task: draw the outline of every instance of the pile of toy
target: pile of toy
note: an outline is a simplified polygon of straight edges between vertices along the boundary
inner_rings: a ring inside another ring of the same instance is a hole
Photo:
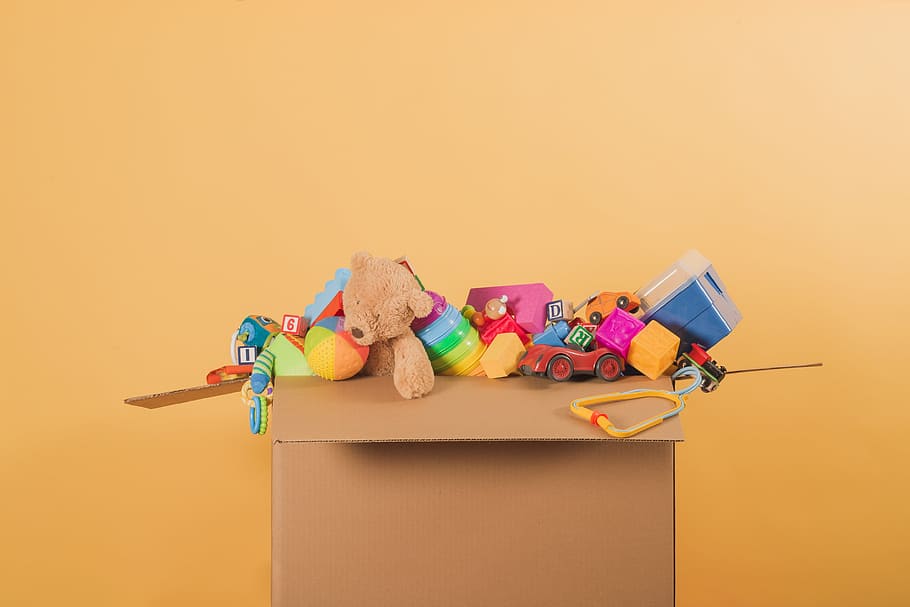
[[[709,260],[693,249],[638,291],[603,291],[586,298],[575,307],[569,300],[557,298],[544,283],[471,288],[462,307],[451,304],[442,294],[425,289],[406,258],[391,260],[360,253],[353,256],[350,269],[339,269],[302,314],[285,314],[280,324],[264,316],[247,316],[230,340],[234,364],[209,381],[250,374],[241,394],[250,407],[251,430],[265,433],[274,377],[312,374],[330,380],[343,380],[359,374],[390,375],[404,398],[418,398],[432,390],[434,374],[502,378],[511,375],[539,376],[562,382],[580,374],[593,375],[610,382],[628,374],[642,374],[652,379],[679,368],[696,369],[702,391],[713,391],[723,379],[726,371],[706,351],[730,333],[742,317]]]

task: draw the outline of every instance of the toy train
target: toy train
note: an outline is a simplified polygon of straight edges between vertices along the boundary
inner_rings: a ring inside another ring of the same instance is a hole
[[[688,366],[692,366],[698,369],[702,375],[701,390],[707,393],[716,390],[720,383],[726,375],[727,369],[723,366],[718,364],[703,347],[698,344],[692,344],[688,352],[681,354],[675,363],[679,369]]]

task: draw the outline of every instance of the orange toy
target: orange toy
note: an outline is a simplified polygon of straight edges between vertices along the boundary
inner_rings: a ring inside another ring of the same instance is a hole
[[[589,322],[596,325],[600,323],[615,307],[633,313],[637,312],[640,306],[640,300],[635,294],[627,291],[621,292],[602,292],[592,297],[587,304],[585,311],[585,315]]]

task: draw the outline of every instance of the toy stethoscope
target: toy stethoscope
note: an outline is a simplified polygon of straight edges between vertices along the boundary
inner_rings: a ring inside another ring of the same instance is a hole
[[[597,395],[574,400],[570,405],[571,411],[580,417],[591,423],[600,427],[611,436],[619,438],[624,438],[632,436],[661,423],[665,420],[678,415],[685,407],[685,396],[697,389],[701,385],[702,377],[698,369],[694,367],[683,367],[672,374],[671,379],[676,380],[683,377],[688,377],[694,380],[692,384],[680,390],[671,391],[650,389],[639,389],[616,393]],[[594,405],[637,399],[647,397],[653,397],[662,398],[675,403],[674,407],[664,412],[644,420],[627,428],[618,428],[611,422],[606,414],[585,408]]]

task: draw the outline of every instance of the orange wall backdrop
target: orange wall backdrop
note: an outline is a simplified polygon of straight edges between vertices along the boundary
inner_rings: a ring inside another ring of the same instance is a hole
[[[910,4],[903,2],[454,2],[106,1],[50,2],[22,0],[0,5],[0,199],[3,205],[4,431],[0,446],[0,604],[268,605],[270,441],[249,435],[245,408],[234,395],[156,411],[126,407],[123,397],[201,383],[206,371],[226,362],[228,337],[245,313],[298,313],[355,249],[410,257],[425,283],[460,303],[470,286],[544,280],[561,296],[577,299],[599,289],[636,289],[693,245],[711,258],[746,319],[713,353],[730,368],[824,361],[823,369],[732,376],[711,396],[697,394],[682,418],[689,440],[678,448],[678,605],[906,605],[910,600],[907,510],[910,406],[904,401],[910,264]]]

